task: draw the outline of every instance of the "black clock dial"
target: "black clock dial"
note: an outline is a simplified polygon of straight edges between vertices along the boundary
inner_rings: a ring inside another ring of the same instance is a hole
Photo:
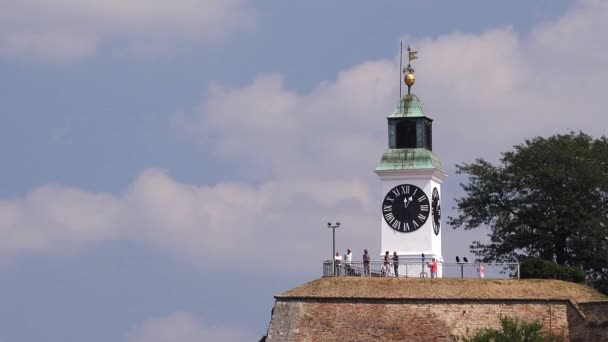
[[[382,208],[382,212],[384,219],[389,226],[398,231],[403,232],[411,232],[420,228],[426,221],[430,213],[429,199],[422,189],[414,185],[408,184],[403,184],[395,187],[387,193],[383,201]]]
[[[434,187],[432,194],[431,207],[432,208],[433,226],[434,233],[438,236],[440,231],[441,217],[441,209],[439,192],[436,187],[435,189]]]

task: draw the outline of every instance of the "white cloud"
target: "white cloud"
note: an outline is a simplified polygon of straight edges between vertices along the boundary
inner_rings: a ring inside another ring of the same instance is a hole
[[[125,342],[182,342],[205,341],[222,341],[226,342],[257,341],[262,336],[254,336],[238,327],[214,326],[205,323],[200,320],[193,314],[182,312],[176,312],[164,317],[150,319],[134,329],[125,337]]]
[[[319,215],[345,214],[350,211],[364,211],[370,204],[370,189],[357,181],[270,181],[257,187],[244,184],[219,184],[209,187],[179,183],[160,170],[145,170],[121,196],[98,194],[61,186],[49,186],[36,189],[24,197],[0,202],[0,254],[6,258],[25,252],[64,252],[98,241],[117,239],[132,239],[146,241],[153,245],[172,250],[189,262],[221,267],[227,261],[233,262],[246,257],[248,262],[271,264],[280,255],[310,255],[319,261],[324,249],[319,247],[319,240],[329,241]],[[365,232],[365,216],[362,212],[349,228],[356,232]],[[290,263],[293,268],[317,266],[299,258]]]
[[[318,215],[329,215],[332,209],[343,213],[349,208],[357,209],[366,208],[369,202],[369,188],[355,181],[271,181],[255,187],[245,184],[218,184],[212,187],[200,187],[176,182],[164,174],[157,171],[149,171],[143,173],[132,186],[125,197],[125,202],[135,222],[131,226],[140,227],[137,234],[163,247],[168,247],[205,264],[247,258],[248,262],[259,262],[272,263],[278,255],[305,254],[319,255],[318,239],[328,233],[321,229]],[[294,260],[293,267],[312,266],[303,260]],[[317,215],[311,216],[312,211]]]
[[[0,255],[6,257],[19,252],[44,252],[61,250],[67,247],[78,247],[87,242],[115,238],[121,235],[121,227],[119,219],[122,215],[122,207],[114,196],[107,194],[96,194],[88,193],[79,189],[57,186],[46,186],[35,189],[24,198],[0,201]]]
[[[158,46],[160,41],[171,41],[177,39],[218,39],[230,32],[252,28],[255,22],[255,13],[245,5],[244,0],[177,0],[173,1],[153,0],[144,1],[140,0],[56,0],[52,1],[22,0],[18,1],[0,0],[0,57],[23,60],[42,60],[56,62],[62,62],[80,59],[95,54],[101,41],[123,40],[139,51],[142,46]]]
[[[355,170],[368,174],[376,165],[385,141],[377,139],[381,133],[385,131],[383,115],[391,111],[395,101],[396,87],[393,63],[386,61],[364,63],[339,74],[335,81],[321,83],[308,94],[302,95],[286,89],[281,76],[273,75],[262,76],[243,89],[227,90],[216,87],[209,96],[209,100],[201,106],[200,115],[187,125],[191,128],[197,127],[199,132],[220,156],[245,162],[269,170],[277,175],[287,175],[301,177],[348,174]]]

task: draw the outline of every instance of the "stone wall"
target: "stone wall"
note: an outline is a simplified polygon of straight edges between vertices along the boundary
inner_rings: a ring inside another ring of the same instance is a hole
[[[499,328],[499,316],[515,317],[527,321],[540,320],[546,331],[558,336],[562,336],[567,340],[571,338],[571,329],[576,330],[572,340],[587,341],[584,331],[586,321],[584,317],[569,300],[523,300],[427,299],[359,299],[306,298],[296,299],[278,298],[273,313],[266,341],[329,341],[333,340],[352,341],[453,341],[458,337],[469,336],[481,329],[490,327]],[[569,325],[569,316],[575,325]]]
[[[598,301],[594,302],[579,303],[578,308],[584,316],[584,320],[577,317],[569,317],[569,321],[571,328],[571,337],[573,341],[604,341],[608,342],[608,301]]]
[[[582,303],[578,304],[580,310],[586,317],[588,321],[593,321],[599,323],[608,322],[608,303],[605,301],[595,301]]]

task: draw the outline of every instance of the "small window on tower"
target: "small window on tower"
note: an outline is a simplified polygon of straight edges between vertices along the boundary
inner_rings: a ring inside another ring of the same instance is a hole
[[[396,140],[396,129],[397,129],[395,121],[389,121],[389,148],[393,149],[396,148],[397,143]]]
[[[426,121],[425,124],[425,133],[426,147],[427,149],[432,151],[432,122],[428,121]]]
[[[396,148],[416,148],[416,126],[415,121],[406,120],[402,120],[396,124]]]

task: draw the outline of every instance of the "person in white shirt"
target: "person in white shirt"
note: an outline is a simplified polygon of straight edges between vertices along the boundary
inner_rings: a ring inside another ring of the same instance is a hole
[[[347,252],[344,257],[346,275],[351,275],[351,271],[352,253],[350,249],[347,249]]]
[[[338,253],[340,252],[336,252],[336,254],[334,258],[335,262],[334,271],[335,275],[340,276],[341,261],[343,260],[342,256]]]

